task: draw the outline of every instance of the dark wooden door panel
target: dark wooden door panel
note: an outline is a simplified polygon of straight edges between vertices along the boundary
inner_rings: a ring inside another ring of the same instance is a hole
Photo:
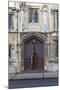
[[[27,70],[32,70],[30,69],[34,70],[38,70],[36,69],[41,70],[42,70],[44,66],[44,46],[43,42],[39,41],[41,40],[35,39],[37,40],[33,39],[35,40],[34,43],[32,38],[31,40],[25,43],[24,46],[24,69]]]
[[[26,70],[30,70],[31,68],[31,58],[32,54],[33,50],[32,52],[33,48],[32,50],[33,46],[33,45],[31,41],[30,41],[26,43],[25,42],[24,49],[24,69]]]
[[[39,70],[43,70],[44,68],[44,59],[42,58],[38,58],[38,68]]]
[[[33,69],[32,67],[33,70],[38,68],[38,58],[37,53],[33,53],[33,55],[32,59],[33,57],[32,61],[32,65]]]
[[[26,59],[28,58],[25,58],[24,65],[24,70],[31,70],[31,59],[30,58]]]

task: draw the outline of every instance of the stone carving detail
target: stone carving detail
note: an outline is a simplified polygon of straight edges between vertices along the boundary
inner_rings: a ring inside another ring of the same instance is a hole
[[[47,32],[48,30],[48,10],[46,6],[43,6],[43,23],[42,27],[44,32]]]
[[[25,13],[26,8],[26,4],[25,3],[21,3],[20,6],[21,19],[21,27],[22,31],[25,31],[26,29],[26,11]]]

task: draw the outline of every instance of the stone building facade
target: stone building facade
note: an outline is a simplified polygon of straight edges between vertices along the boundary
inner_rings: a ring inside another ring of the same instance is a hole
[[[9,73],[20,73],[25,71],[29,72],[27,71],[32,71],[34,67],[34,70],[45,71],[58,71],[58,27],[59,21],[58,23],[59,13],[59,5],[57,4],[53,4],[35,3],[21,2],[9,2],[8,7],[8,43],[9,55],[8,59],[9,67]],[[33,52],[35,52],[39,55],[38,56],[33,54]],[[13,3],[13,5],[11,4]],[[40,64],[37,64],[38,63]]]

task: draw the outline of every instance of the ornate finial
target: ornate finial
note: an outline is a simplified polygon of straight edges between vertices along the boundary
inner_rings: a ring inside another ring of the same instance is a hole
[[[48,7],[45,3],[42,8],[43,8],[43,11],[47,12],[48,11]]]
[[[20,5],[20,10],[23,10],[24,12],[26,5],[26,3],[25,2],[21,2]]]

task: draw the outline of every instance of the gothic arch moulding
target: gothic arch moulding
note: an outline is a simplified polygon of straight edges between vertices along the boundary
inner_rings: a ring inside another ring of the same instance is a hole
[[[46,61],[48,60],[47,57],[48,59],[47,50],[47,44],[46,43],[47,39],[45,35],[44,34],[32,32],[33,33],[29,32],[28,33],[22,34],[21,39],[21,71],[24,71],[24,43],[32,38],[35,38],[43,42],[44,44],[44,66],[46,66]],[[45,69],[45,68],[44,67],[44,69]]]

